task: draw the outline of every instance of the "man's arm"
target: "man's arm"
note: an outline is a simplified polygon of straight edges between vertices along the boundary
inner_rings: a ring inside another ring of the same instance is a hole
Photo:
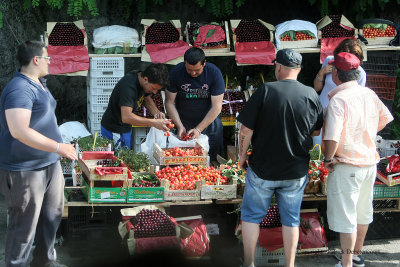
[[[39,150],[56,153],[63,157],[65,157],[73,160],[77,160],[76,151],[72,144],[68,144],[60,143],[45,136],[33,129],[29,127],[31,116],[31,110],[20,108],[14,108],[5,110],[5,115],[8,127],[13,138],[14,138],[28,146],[33,148]]]
[[[145,106],[156,119],[161,119],[159,118],[165,119],[165,114],[160,111],[157,107],[151,95],[149,95],[144,97],[144,104]]]
[[[168,127],[169,121],[164,119],[151,119],[139,116],[133,113],[132,112],[133,108],[131,107],[125,106],[121,106],[121,116],[122,122],[128,124],[137,126],[154,127],[160,130],[164,131],[168,131],[169,129]]]
[[[201,132],[202,131],[215,120],[220,113],[222,108],[222,103],[224,94],[222,94],[215,96],[211,96],[212,107],[211,108],[206,115],[202,121],[197,125],[196,129],[192,129],[188,131],[189,136],[192,132],[193,134],[193,138],[199,138],[201,133],[197,130],[198,128]]]
[[[178,131],[178,133],[177,133],[180,138],[183,133],[186,133],[186,130],[181,121],[177,110],[175,105],[175,101],[177,93],[174,93],[167,90],[165,90],[166,96],[166,101],[165,105],[168,117],[172,120],[176,127]]]
[[[253,131],[242,124],[240,128],[239,135],[238,153],[239,159],[239,167],[242,169],[244,169],[244,164],[247,159],[247,151],[250,144],[253,133]]]
[[[323,140],[323,145],[324,151],[323,151],[325,158],[328,162],[325,162],[325,168],[327,168],[331,173],[333,170],[332,166],[339,162],[334,157],[334,156],[337,150],[339,143],[335,141],[331,140]],[[330,162],[328,161],[333,160]]]

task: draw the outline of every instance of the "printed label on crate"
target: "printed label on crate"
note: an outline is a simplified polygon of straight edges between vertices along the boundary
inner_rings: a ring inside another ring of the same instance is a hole
[[[163,202],[164,200],[164,188],[162,187],[130,187],[128,190],[128,203],[137,202]]]
[[[167,157],[163,159],[165,165],[166,164],[171,164],[171,165],[179,163],[206,163],[207,160],[206,157],[189,157],[173,158],[169,158]]]
[[[201,189],[201,199],[232,199],[236,198],[237,189],[237,185],[235,184],[233,185],[203,185]]]
[[[164,195],[165,200],[200,200],[200,190],[166,190],[165,193],[165,197]]]
[[[85,179],[82,179],[82,192],[87,199],[89,204],[90,203],[126,203],[127,195],[127,188],[115,187],[98,187],[94,186],[92,187],[88,185]]]

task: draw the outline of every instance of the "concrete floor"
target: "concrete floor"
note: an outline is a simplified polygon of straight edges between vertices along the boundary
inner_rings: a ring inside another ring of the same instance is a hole
[[[231,232],[231,224],[225,224],[220,219],[226,216],[224,210],[220,210],[212,214],[202,212],[205,223],[218,223],[220,228],[220,236],[210,236],[211,251],[209,256],[203,259],[189,261],[189,264],[173,252],[165,254],[152,254],[144,258],[128,258],[127,251],[117,232],[117,221],[99,222],[92,220],[90,225],[78,225],[73,223],[76,217],[71,221],[64,220],[59,230],[57,253],[59,261],[71,267],[104,266],[144,266],[148,267],[155,266],[225,266],[233,267],[240,266],[240,260],[243,250]],[[375,267],[400,267],[400,236],[396,234],[395,238],[367,240],[364,247],[366,266]],[[338,240],[332,240],[328,242],[329,251],[321,254],[300,255],[296,256],[296,267],[333,267],[338,262],[333,256],[338,247]],[[4,248],[6,225],[6,212],[4,198],[0,194],[0,266],[4,266]],[[179,216],[188,212],[183,208],[176,208],[168,211],[171,216]],[[111,214],[119,211],[105,209],[104,213]],[[195,210],[204,211],[204,207],[196,207]],[[400,220],[396,226],[400,229]],[[126,259],[130,259],[128,265]]]

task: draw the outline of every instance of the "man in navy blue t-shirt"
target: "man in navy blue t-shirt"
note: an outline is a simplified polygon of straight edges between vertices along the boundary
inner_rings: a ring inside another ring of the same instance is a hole
[[[223,97],[225,90],[225,86],[221,72],[213,63],[206,63],[204,51],[201,49],[192,47],[185,52],[184,58],[184,62],[177,65],[170,71],[170,85],[166,91],[166,107],[168,115],[173,121],[177,128],[179,138],[185,133],[189,135],[193,134],[193,139],[199,138],[201,133],[208,135],[210,144],[209,154],[212,161],[216,160],[216,154],[223,155],[223,146],[222,123],[219,115],[221,111]]]
[[[0,100],[0,143],[2,147],[0,151],[0,192],[5,196],[9,218],[6,235],[5,256],[5,266],[28,266],[31,247],[35,238],[35,248],[30,266],[64,266],[57,263],[54,247],[56,232],[60,223],[64,206],[64,179],[59,159],[63,157],[77,161],[76,151],[72,144],[63,144],[55,114],[56,102],[46,85],[46,81],[42,78],[48,74],[50,59],[43,43],[36,41],[28,41],[20,45],[18,52],[18,58],[21,68],[15,75],[2,92]]]

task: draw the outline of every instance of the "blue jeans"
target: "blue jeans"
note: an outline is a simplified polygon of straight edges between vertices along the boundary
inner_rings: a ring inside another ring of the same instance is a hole
[[[129,132],[120,134],[118,133],[114,133],[106,129],[101,125],[101,133],[103,137],[113,141],[114,149],[115,150],[116,150],[123,147],[127,147],[130,149],[132,148],[131,144],[132,134],[132,128]]]
[[[282,224],[289,227],[297,227],[300,223],[300,209],[305,188],[307,181],[307,175],[297,179],[274,181],[261,179],[252,171],[251,167],[248,167],[246,177],[245,190],[241,210],[241,220],[247,222],[259,224],[266,215],[273,195],[275,192],[276,196]]]

